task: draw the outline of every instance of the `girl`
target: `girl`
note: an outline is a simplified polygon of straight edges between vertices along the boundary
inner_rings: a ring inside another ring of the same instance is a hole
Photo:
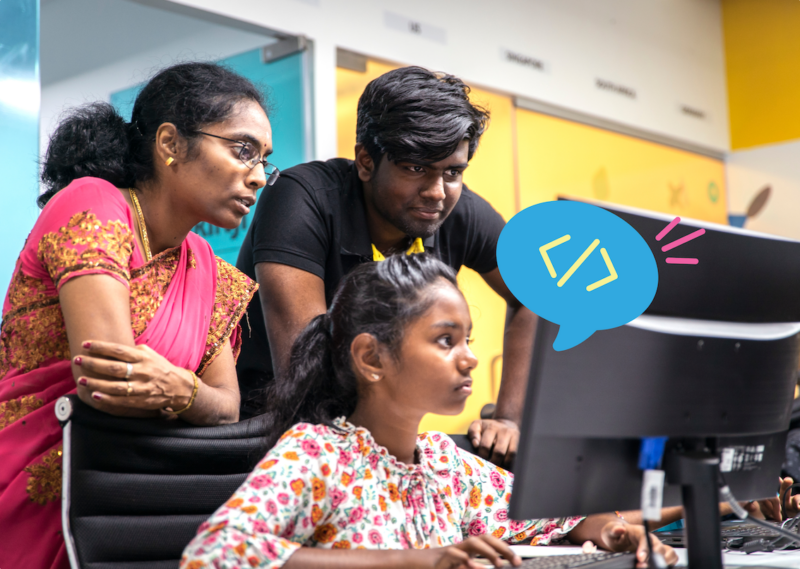
[[[344,279],[327,313],[314,318],[293,345],[288,376],[275,383],[268,403],[277,434],[290,426],[233,497],[206,522],[184,552],[182,569],[237,567],[403,567],[436,568],[477,567],[469,558],[481,554],[497,565],[503,556],[517,566],[520,562],[506,543],[527,540],[542,545],[566,538],[578,544],[590,540],[609,550],[637,550],[640,566],[646,566],[647,546],[645,531],[612,515],[524,521],[508,520],[507,509],[514,476],[458,448],[444,433],[416,433],[425,413],[459,414],[472,390],[470,374],[478,362],[469,347],[472,320],[451,268],[426,254],[393,256],[384,262],[361,264]],[[674,551],[654,539],[652,547],[673,564],[678,559]]]

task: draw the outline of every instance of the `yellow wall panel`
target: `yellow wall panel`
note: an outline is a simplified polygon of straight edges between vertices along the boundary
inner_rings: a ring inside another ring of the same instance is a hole
[[[470,101],[489,110],[491,115],[489,127],[482,136],[478,149],[464,175],[464,181],[469,188],[483,197],[507,220],[516,213],[515,196],[514,149],[513,122],[515,118],[515,109],[511,98],[473,87],[470,94]]]
[[[510,98],[480,89],[472,89],[471,100],[491,110],[491,122],[465,174],[465,184],[490,202],[507,221],[519,209],[565,194],[602,200],[721,223],[727,223],[724,169],[720,161],[634,138],[516,108]],[[473,374],[473,392],[462,414],[452,417],[430,415],[423,420],[421,429],[463,434],[485,404],[495,401],[500,378],[506,303],[474,271],[464,268],[459,273],[459,285],[467,299],[473,321],[474,350],[480,364]],[[340,156],[354,158],[357,101],[368,82],[397,66],[369,60],[365,74],[337,68],[337,93],[338,147]],[[515,159],[518,170],[519,187],[515,188]]]
[[[517,108],[518,151],[520,198],[522,208],[564,195],[588,198],[724,224],[728,224],[725,187],[724,165],[721,161],[624,135]]]
[[[732,149],[739,149],[800,138],[800,114],[797,109],[800,98],[800,2],[792,0],[723,0],[722,8],[731,138]]]
[[[367,60],[367,71],[363,73],[342,68],[336,68],[337,80],[337,142],[338,156],[342,158],[355,159],[355,153],[357,114],[358,101],[368,82],[399,66],[371,60]]]

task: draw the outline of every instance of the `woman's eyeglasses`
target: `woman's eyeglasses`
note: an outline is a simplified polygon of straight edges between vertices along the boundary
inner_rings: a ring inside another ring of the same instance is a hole
[[[257,164],[261,163],[267,176],[266,186],[272,186],[278,178],[280,174],[279,169],[275,166],[267,161],[255,147],[254,145],[248,142],[228,138],[200,131],[196,133],[240,144],[240,148],[238,157],[248,168],[253,169]]]

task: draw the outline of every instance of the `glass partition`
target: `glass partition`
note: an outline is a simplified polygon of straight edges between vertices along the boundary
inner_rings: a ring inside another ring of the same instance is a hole
[[[1,0],[0,5],[0,169],[3,173],[0,214],[0,289],[6,291],[19,254],[39,212],[35,202],[38,195],[38,152],[40,96],[39,55],[39,0]]]

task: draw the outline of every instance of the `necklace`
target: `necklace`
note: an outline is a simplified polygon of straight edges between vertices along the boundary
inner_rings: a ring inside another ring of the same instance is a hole
[[[137,196],[133,189],[129,187],[129,191],[133,205],[137,215],[140,232],[145,252],[147,262],[152,261],[152,256],[142,210]]]

